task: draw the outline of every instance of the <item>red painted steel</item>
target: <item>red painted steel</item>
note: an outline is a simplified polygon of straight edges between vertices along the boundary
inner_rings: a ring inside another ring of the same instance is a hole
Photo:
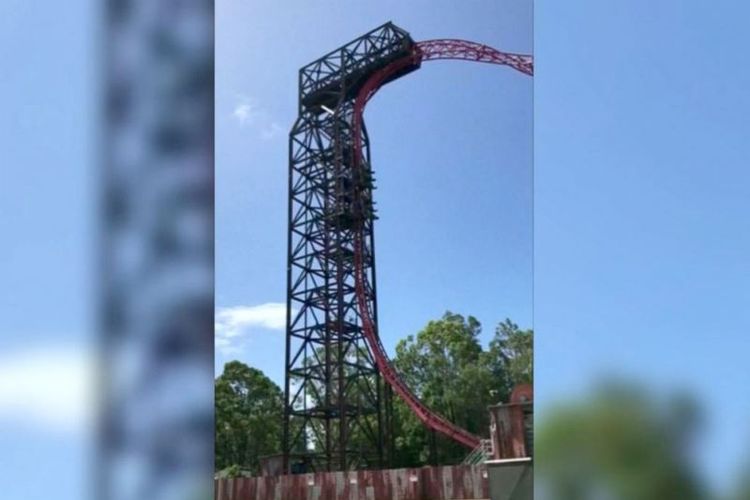
[[[367,80],[357,96],[355,103],[353,121],[353,147],[354,169],[362,162],[362,146],[361,139],[362,117],[366,103],[372,97],[388,78],[407,67],[424,61],[442,59],[454,59],[505,65],[525,74],[533,76],[533,57],[526,55],[505,53],[484,45],[468,41],[448,39],[450,40],[431,40],[417,43],[411,54],[396,61],[376,72]],[[363,234],[358,230],[355,234],[355,280],[358,306],[363,323],[364,335],[384,378],[418,418],[427,426],[471,449],[475,448],[481,444],[480,438],[454,424],[426,407],[406,385],[393,367],[379,338],[376,334],[371,314],[368,308],[366,292],[366,278],[363,268]]]
[[[514,388],[511,394],[510,401],[511,431],[513,451],[515,456],[520,457],[525,457],[530,455],[530,450],[528,447],[525,423],[525,408],[533,402],[533,386],[530,384],[520,384]]]
[[[509,404],[501,404],[490,407],[490,437],[492,441],[493,459],[505,459],[529,457],[531,453],[531,441],[527,442],[526,425],[526,414],[533,408],[533,387],[529,384],[519,384],[512,390]]]
[[[482,62],[509,66],[521,72],[533,76],[533,56],[503,52],[485,45],[464,40],[452,39],[439,39],[423,41],[416,44],[416,52],[421,61],[444,59],[464,60],[476,62]]]
[[[522,384],[515,386],[511,394],[510,401],[512,403],[520,403],[529,402],[533,401],[533,385],[526,383]]]
[[[345,471],[288,475],[271,477],[267,476],[226,479],[216,479],[215,484],[215,500],[371,500],[389,499],[410,500],[454,500],[489,499],[489,485],[486,468],[482,465],[449,466],[400,469]]]

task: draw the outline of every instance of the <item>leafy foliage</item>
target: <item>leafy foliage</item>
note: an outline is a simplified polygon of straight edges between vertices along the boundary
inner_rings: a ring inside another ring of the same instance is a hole
[[[526,383],[533,383],[533,330],[521,330],[518,325],[507,319],[497,326],[494,339],[490,342],[490,351],[493,359],[497,364],[495,368],[496,376],[506,378],[506,385],[512,388],[515,384]]]
[[[410,336],[398,343],[394,363],[407,384],[427,406],[456,424],[477,435],[487,435],[489,423],[488,406],[506,400],[514,384],[531,380],[531,330],[522,331],[508,319],[499,325],[488,351],[483,349],[479,339],[481,325],[476,318],[447,312],[442,319],[430,322],[416,337]],[[418,466],[429,462],[430,433],[400,400],[394,403],[397,466]],[[462,446],[436,435],[437,460],[441,463],[459,462],[468,453]]]
[[[477,319],[447,312],[441,319],[429,322],[422,331],[399,342],[393,362],[407,384],[431,409],[473,433],[486,436],[488,432],[489,418],[487,406],[507,400],[513,385],[531,381],[532,330],[522,330],[508,319],[498,326],[487,350],[480,343],[481,325]],[[258,457],[280,452],[283,420],[283,396],[281,390],[261,372],[237,361],[226,364],[222,375],[215,380],[216,418],[216,467],[225,477],[247,472],[257,473],[259,468]],[[419,466],[429,463],[431,434],[398,397],[394,396],[395,466]],[[377,417],[374,413],[362,417],[348,426],[349,446],[374,459],[379,452],[373,446]],[[303,400],[312,406],[338,405],[336,398],[325,401],[323,362],[326,353],[319,347],[309,362],[321,380],[312,379]],[[348,403],[368,407],[378,389],[375,376],[367,374],[359,377],[348,390]],[[437,461],[441,463],[460,462],[466,455],[468,450],[448,439],[436,436]],[[320,422],[312,421],[310,429],[295,442],[301,453],[309,446],[320,451],[319,436],[323,436],[323,428],[314,427]],[[352,367],[360,357],[370,357],[366,349],[346,353],[345,378],[354,375]],[[301,423],[292,421],[290,435],[298,437]],[[335,361],[339,355],[335,349],[328,356]],[[338,374],[333,372],[331,383],[338,384]],[[380,391],[384,390],[385,382],[381,381]]]
[[[215,466],[217,470],[223,470],[230,475],[241,469],[257,473],[259,469],[259,457],[279,452],[280,448],[283,416],[283,398],[281,389],[261,372],[238,361],[233,361],[226,364],[222,374],[215,381],[215,393],[216,453]]]

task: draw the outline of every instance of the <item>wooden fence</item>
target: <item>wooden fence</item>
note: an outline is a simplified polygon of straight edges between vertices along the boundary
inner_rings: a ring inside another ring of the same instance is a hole
[[[482,465],[458,465],[404,469],[348,471],[275,476],[248,477],[229,479],[217,479],[215,483],[215,500],[433,500],[454,500],[489,499],[489,484],[486,467]]]

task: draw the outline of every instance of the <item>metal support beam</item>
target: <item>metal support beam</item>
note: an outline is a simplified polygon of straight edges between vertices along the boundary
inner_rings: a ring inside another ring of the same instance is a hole
[[[392,418],[392,407],[373,355],[365,340],[357,302],[354,272],[355,230],[365,235],[364,269],[368,277],[367,304],[376,320],[377,302],[375,288],[373,178],[369,155],[369,141],[364,126],[357,132],[367,164],[355,169],[351,153],[354,142],[352,122],[356,95],[369,76],[412,50],[414,42],[408,34],[390,22],[303,67],[300,71],[299,116],[290,134],[289,165],[289,218],[285,406],[283,447],[285,471],[300,472],[310,467],[316,470],[338,470],[387,466],[392,453],[386,451]],[[405,69],[403,75],[419,65]]]

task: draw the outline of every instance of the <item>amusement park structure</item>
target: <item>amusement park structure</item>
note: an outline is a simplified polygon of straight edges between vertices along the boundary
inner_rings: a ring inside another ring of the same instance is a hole
[[[392,395],[394,391],[425,426],[473,450],[481,445],[481,439],[427,408],[403,381],[389,359],[379,337],[375,264],[374,221],[377,217],[373,199],[374,179],[370,156],[370,142],[362,116],[368,100],[387,83],[419,69],[423,61],[455,59],[505,65],[527,75],[533,75],[532,56],[505,53],[481,44],[460,40],[432,40],[416,43],[407,32],[389,22],[301,68],[299,78],[299,115],[290,134],[289,208],[285,401],[283,446],[284,470],[294,472],[294,463],[308,464],[316,470],[340,470],[387,465],[392,453]]]

